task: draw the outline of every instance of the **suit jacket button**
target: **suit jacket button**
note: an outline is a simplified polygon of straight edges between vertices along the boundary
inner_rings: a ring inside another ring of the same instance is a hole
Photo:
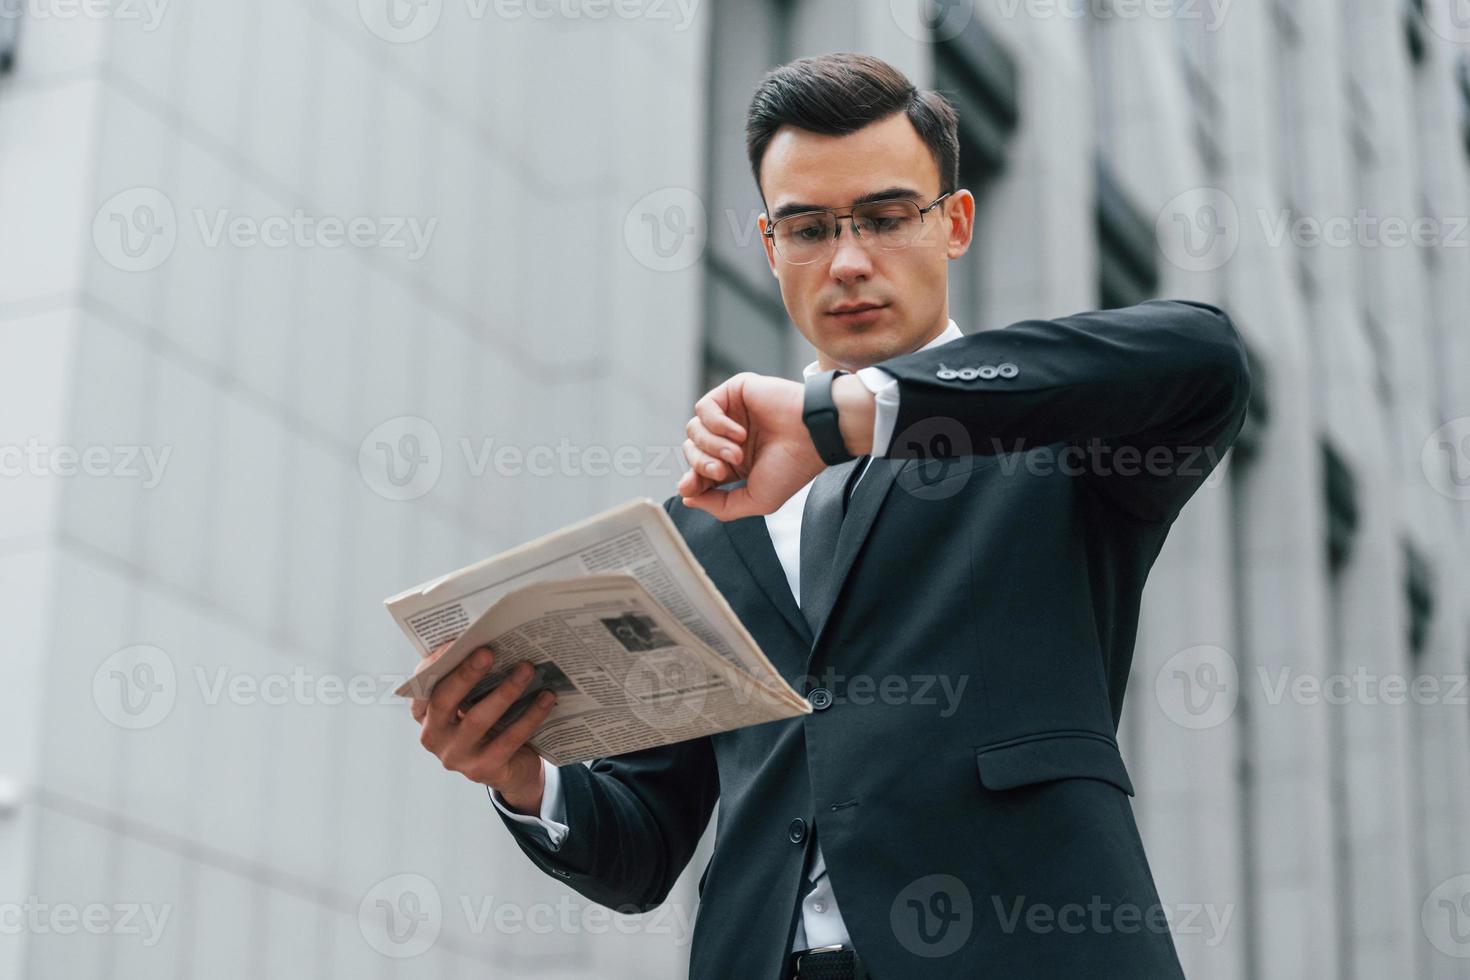
[[[788,837],[794,843],[800,843],[805,839],[806,833],[806,824],[804,820],[798,817],[791,822],[788,829]]]
[[[975,367],[967,367],[959,370],[958,375],[959,379],[966,381],[973,380],[979,372]]]
[[[1019,371],[1018,367],[1014,363],[1006,362],[999,365],[998,369],[999,377],[1007,379],[1013,378],[1018,375]]]
[[[985,365],[980,368],[978,372],[981,379],[989,380],[995,378],[998,372],[996,367],[992,365]]]
[[[958,372],[953,369],[942,367],[936,371],[936,376],[941,380],[953,380],[958,376]]]
[[[812,707],[818,711],[824,710],[832,705],[833,699],[831,692],[827,689],[823,688],[817,688],[810,692],[808,699]]]

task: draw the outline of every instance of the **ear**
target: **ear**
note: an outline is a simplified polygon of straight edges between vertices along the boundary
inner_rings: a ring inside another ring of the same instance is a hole
[[[974,231],[975,200],[973,194],[965,189],[958,189],[943,204],[947,234],[947,257],[952,260],[963,256],[970,246]]]
[[[757,221],[760,238],[766,253],[769,265],[774,276],[779,279],[775,254],[772,239],[765,234],[769,226],[768,215],[763,211],[758,217]]]

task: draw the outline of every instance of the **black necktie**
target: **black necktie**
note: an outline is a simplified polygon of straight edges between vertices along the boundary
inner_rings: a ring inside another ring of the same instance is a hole
[[[827,467],[814,480],[805,501],[800,532],[799,585],[801,610],[815,636],[819,628],[818,612],[828,606],[825,597],[842,523],[851,489],[863,472],[869,458],[864,456]]]

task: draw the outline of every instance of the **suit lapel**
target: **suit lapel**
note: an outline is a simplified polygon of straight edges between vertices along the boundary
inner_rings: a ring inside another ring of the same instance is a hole
[[[821,594],[821,607],[816,612],[815,620],[819,625],[812,643],[813,650],[824,635],[831,611],[851,570],[853,564],[896,477],[906,460],[880,457],[873,459],[853,490],[839,535],[835,553],[827,584]]]
[[[723,527],[752,577],[795,631],[804,645],[811,646],[812,633],[792,595],[785,572],[776,554],[763,516],[759,515],[723,522]]]

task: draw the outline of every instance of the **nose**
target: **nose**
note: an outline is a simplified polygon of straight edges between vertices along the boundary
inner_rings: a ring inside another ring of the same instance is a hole
[[[844,283],[861,280],[871,275],[871,260],[868,252],[859,239],[852,231],[850,223],[844,221],[839,224],[838,233],[830,263],[830,273],[833,278]]]

